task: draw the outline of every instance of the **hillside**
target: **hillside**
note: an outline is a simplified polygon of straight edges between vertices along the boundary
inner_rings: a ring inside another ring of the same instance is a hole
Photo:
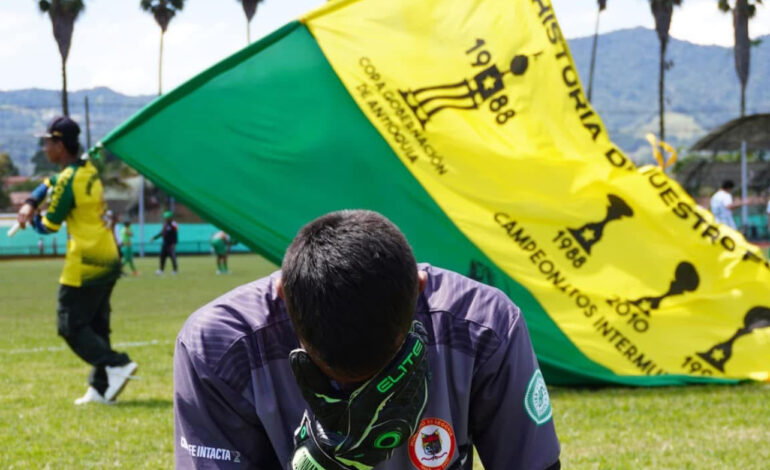
[[[657,97],[658,41],[653,29],[635,28],[602,35],[599,41],[594,88],[594,104],[607,125],[612,139],[638,161],[647,161],[650,157],[649,147],[643,137],[646,131],[657,132]],[[667,59],[674,62],[666,77],[667,123],[667,140],[678,147],[686,146],[721,123],[738,116],[740,87],[734,70],[732,49],[727,47],[703,46],[672,39]],[[59,92],[55,90],[28,89],[0,92],[0,151],[8,151],[23,173],[28,175],[33,169],[29,161],[37,149],[35,135],[60,108]],[[104,87],[70,93],[70,105],[75,119],[84,124],[84,96],[89,95],[92,136],[94,142],[152,100],[154,96],[126,96]],[[752,48],[752,61],[747,97],[747,112],[770,112],[770,36],[765,36],[759,46]],[[585,87],[587,83],[592,37],[569,40],[571,49]]]
[[[9,152],[12,158],[22,174],[30,174],[33,169],[29,161],[38,148],[38,140],[33,135],[42,131],[53,116],[61,113],[61,103],[60,92],[56,90],[26,89],[10,91],[0,91],[0,152]],[[72,117],[80,123],[82,128],[81,143],[86,146],[84,97],[89,96],[89,114],[91,126],[91,139],[93,143],[152,100],[155,96],[129,96],[118,93],[108,88],[102,87],[69,93],[69,104]]]
[[[593,103],[609,129],[611,138],[622,148],[638,158],[649,158],[648,144],[643,139],[644,132],[658,130],[658,40],[654,30],[635,28],[610,33],[600,36],[597,56]],[[672,38],[666,59],[674,63],[666,75],[667,140],[678,147],[687,146],[708,131],[740,115],[740,87],[735,71],[732,47],[702,46]],[[770,36],[764,36],[759,46],[752,48],[750,76],[747,91],[747,114],[770,111]],[[587,88],[592,37],[570,40],[570,47],[584,84]]]

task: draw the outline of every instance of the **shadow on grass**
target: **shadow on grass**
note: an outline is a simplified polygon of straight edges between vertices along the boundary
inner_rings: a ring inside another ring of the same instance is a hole
[[[166,399],[136,399],[132,400],[118,401],[115,405],[116,407],[127,408],[146,408],[150,409],[165,408],[169,408],[173,406],[172,400]]]

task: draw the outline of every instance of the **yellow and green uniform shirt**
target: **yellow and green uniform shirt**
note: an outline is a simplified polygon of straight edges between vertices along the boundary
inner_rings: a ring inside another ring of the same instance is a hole
[[[65,220],[67,224],[68,236],[66,259],[60,279],[60,284],[77,287],[105,283],[114,281],[119,276],[119,261],[117,249],[112,233],[107,227],[102,217],[105,205],[103,195],[103,187],[96,169],[89,160],[69,165],[63,171],[47,180],[45,184],[52,188],[51,201],[47,212],[42,218],[42,223],[49,231],[58,231]]]

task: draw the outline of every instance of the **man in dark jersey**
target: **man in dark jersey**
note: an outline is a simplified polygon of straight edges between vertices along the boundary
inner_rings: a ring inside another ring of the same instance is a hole
[[[159,257],[160,264],[156,274],[161,275],[164,273],[166,260],[169,256],[173,266],[172,274],[176,275],[178,272],[178,268],[176,254],[176,245],[178,241],[178,225],[173,219],[173,213],[170,211],[165,211],[163,215],[164,219],[164,223],[159,233],[152,237],[153,241],[162,237],[162,244]]]
[[[559,469],[559,448],[547,390],[520,310],[500,291],[450,271],[424,264],[417,265],[405,237],[392,223],[374,211],[343,211],[324,215],[303,227],[286,252],[281,271],[229,292],[192,314],[178,335],[174,362],[175,455],[177,468],[281,470],[285,469],[472,470],[474,445],[486,470]],[[355,401],[410,382],[428,385],[424,404],[419,393],[403,407],[410,434],[403,439],[392,432],[380,434],[371,446],[359,446],[356,452],[342,454],[349,443],[369,442],[367,436],[346,435],[364,415],[363,434],[379,427],[383,415],[399,417],[387,399],[363,413]],[[330,408],[341,402],[347,416],[341,429],[329,424]],[[421,350],[419,343],[424,343],[425,370],[413,367]],[[404,356],[404,345],[415,346],[416,355]],[[298,366],[298,358],[307,358],[307,369]],[[400,374],[390,374],[403,357]]]

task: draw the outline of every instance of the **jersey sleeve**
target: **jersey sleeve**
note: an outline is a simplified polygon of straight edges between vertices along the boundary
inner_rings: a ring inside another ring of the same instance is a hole
[[[175,429],[175,460],[177,469],[224,469],[281,470],[281,466],[253,406],[242,394],[237,392],[210,370],[204,362],[189,352],[182,341],[178,339],[174,357],[174,407]],[[247,366],[243,374],[250,374]]]
[[[51,197],[51,201],[45,216],[42,219],[42,223],[49,231],[53,232],[58,231],[64,221],[74,205],[74,194],[72,186],[72,179],[75,172],[68,168],[61,173],[57,178],[50,180],[54,183]]]
[[[29,198],[25,202],[29,203],[36,208],[40,205],[45,198],[47,194],[48,189],[52,184],[50,178],[47,178],[34,189],[31,193]]]
[[[471,435],[484,467],[488,470],[519,469],[543,470],[559,468],[559,458],[560,448],[553,421],[549,396],[535,356],[524,320],[516,306],[509,302],[503,308],[512,309],[515,316],[510,331],[503,333],[502,341],[498,348],[475,372],[471,391],[470,418]]]

